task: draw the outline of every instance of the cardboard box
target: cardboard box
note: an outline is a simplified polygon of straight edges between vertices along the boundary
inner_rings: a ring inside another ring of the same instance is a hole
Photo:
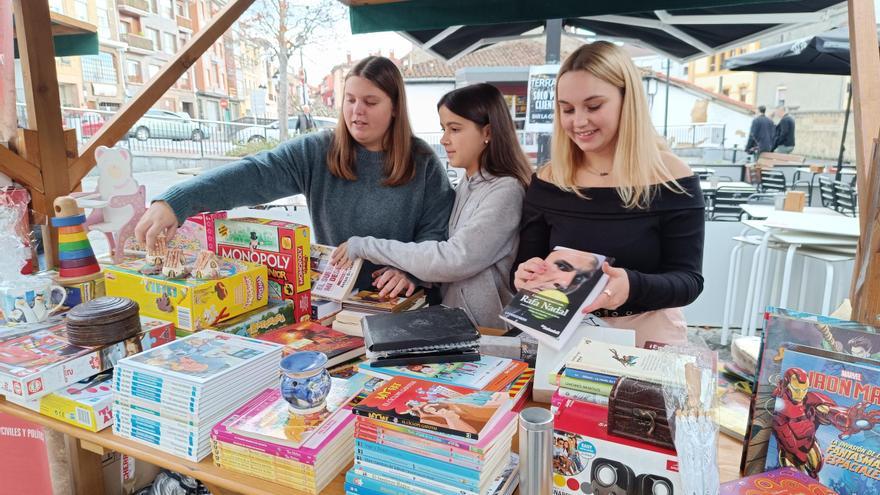
[[[242,336],[255,338],[274,329],[293,324],[299,321],[295,316],[295,311],[293,301],[286,300],[282,301],[270,301],[267,306],[215,325],[211,328],[218,331]]]
[[[49,276],[65,289],[67,294],[65,300],[64,306],[70,308],[99,297],[106,296],[104,281],[104,277],[100,277],[96,279],[79,283],[61,283],[57,281],[58,272],[53,270],[48,270],[37,274]],[[54,297],[51,302],[53,305],[59,302]]]
[[[170,322],[141,317],[142,333],[123,341],[101,347],[81,347],[70,344],[66,339],[64,322],[52,327],[35,331],[0,343],[0,393],[15,402],[39,399],[66,386],[113,368],[119,360],[129,355],[175,340],[175,328]]]
[[[647,444],[613,436],[607,433],[607,408],[568,399],[559,408],[554,422],[553,467],[553,495],[581,495],[585,493],[615,493],[638,494],[661,493],[678,494],[683,492],[678,466],[678,460],[674,451],[666,450]],[[603,485],[601,479],[616,479],[616,485]]]
[[[10,396],[7,400],[18,405],[69,424],[91,431],[96,432],[112,425],[112,405],[113,401],[112,374],[110,372],[97,375],[87,382],[76,382],[46,396],[39,399],[27,401]]]
[[[788,191],[785,196],[783,207],[783,211],[802,212],[806,203],[806,197],[804,191]]]
[[[135,493],[151,484],[159,473],[160,468],[144,461],[116,452],[108,452],[102,459],[102,466],[105,493],[109,494],[130,495]]]
[[[197,331],[266,305],[268,299],[267,270],[265,266],[247,262],[222,259],[220,265],[221,280],[180,279],[169,279],[159,275],[145,275],[138,272],[145,262],[142,258],[124,260],[120,265],[104,265],[106,292],[108,296],[128,297],[139,304],[141,314],[170,321],[178,328],[190,331]],[[191,267],[195,259],[195,254],[187,254],[186,264]]]
[[[216,244],[215,239],[215,221],[227,218],[227,212],[221,211],[222,212],[202,213],[190,217],[178,228],[174,237],[168,243],[168,248],[179,248],[189,252],[196,252],[203,249],[208,249],[212,250]]]
[[[218,219],[215,223],[215,244],[209,248],[222,257],[265,265],[268,269],[270,298],[295,300],[297,294],[310,289],[309,259],[310,253],[310,232],[308,226],[275,220],[251,218],[237,218],[233,219]],[[306,308],[311,308],[307,303]]]

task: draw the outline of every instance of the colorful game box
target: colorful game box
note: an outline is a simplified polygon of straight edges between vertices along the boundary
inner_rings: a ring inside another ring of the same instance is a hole
[[[66,326],[63,322],[51,328],[39,330],[0,343],[0,394],[17,401],[38,399],[63,387],[113,368],[120,359],[175,340],[176,334],[174,326],[169,322],[142,317],[142,333],[126,340],[102,347],[83,347],[72,345],[66,340],[65,331]]]
[[[106,291],[108,296],[128,297],[139,304],[141,314],[170,321],[178,328],[189,331],[194,331],[209,328],[218,323],[266,305],[268,298],[266,266],[224,258],[220,264],[221,278],[217,280],[181,279],[170,279],[160,275],[144,275],[138,271],[145,262],[143,258],[125,260],[120,265],[104,265]],[[195,255],[187,254],[186,264],[191,266],[195,259]]]
[[[719,495],[838,495],[834,491],[809,476],[791,468],[782,468],[723,483],[720,487]]]
[[[233,219],[218,219],[215,223],[215,244],[209,247],[222,257],[262,264],[268,267],[268,274],[270,285],[270,299],[295,299],[296,295],[310,289],[311,285],[309,270],[310,254],[310,229],[304,225],[274,220],[253,218],[237,218]],[[310,310],[310,304],[306,303],[304,307],[306,316]]]
[[[795,345],[786,349],[781,365],[781,376],[774,392],[775,410],[771,426],[772,432],[766,458],[766,470],[790,465],[811,476],[840,495],[861,495],[880,492],[880,382],[880,363],[848,355]]]
[[[20,401],[14,398],[9,401],[42,414],[90,431],[96,432],[112,425],[112,407],[113,402],[112,371],[96,375],[90,379],[74,383],[37,400],[27,401]]]
[[[215,325],[210,328],[218,331],[242,336],[255,338],[269,331],[298,322],[294,315],[294,306],[292,301],[288,300],[281,301],[270,301],[266,306]]]
[[[678,460],[675,452],[644,443],[610,435],[607,430],[607,408],[598,405],[582,403],[568,399],[560,405],[556,416],[553,445],[553,495],[612,494],[649,494],[656,493],[677,494],[684,493],[678,469]]]

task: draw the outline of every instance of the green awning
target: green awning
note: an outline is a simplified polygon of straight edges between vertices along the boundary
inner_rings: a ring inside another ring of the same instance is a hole
[[[95,33],[84,33],[80,34],[75,34],[55,35],[53,41],[56,57],[64,57],[88,55],[95,55],[99,54],[99,46],[98,35]],[[19,58],[18,44],[16,39],[14,47],[15,59]]]
[[[609,1],[568,0],[407,0],[403,1],[355,6],[350,6],[350,25],[353,34],[389,31],[415,31],[445,28],[460,25],[482,25],[529,21],[541,21],[549,19],[618,14],[663,10],[695,9],[725,6],[740,6],[749,4],[794,2],[795,0],[616,0]]]

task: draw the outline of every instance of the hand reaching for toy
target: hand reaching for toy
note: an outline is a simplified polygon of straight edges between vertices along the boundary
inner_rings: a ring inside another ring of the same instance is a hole
[[[165,235],[166,241],[173,238],[178,227],[177,218],[172,208],[165,201],[155,201],[147,210],[140,220],[135,228],[135,236],[138,242],[146,249],[151,249],[156,243],[157,238],[161,235]]]
[[[396,269],[387,267],[373,272],[373,285],[380,290],[379,295],[382,297],[396,297],[405,291],[405,295],[408,297],[412,295],[416,287],[415,283],[411,281],[405,273]]]

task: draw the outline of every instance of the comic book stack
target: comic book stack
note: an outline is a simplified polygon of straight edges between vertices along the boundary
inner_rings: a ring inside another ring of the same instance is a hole
[[[376,386],[382,381],[362,374],[356,374],[348,379],[334,378],[324,411],[308,415],[291,413],[278,387],[267,389],[215,426],[210,437],[215,464],[226,469],[269,480],[307,493],[319,493],[351,462],[354,448],[354,419],[350,408],[364,397],[360,393]]]
[[[518,457],[511,455],[511,441],[516,429],[516,414],[510,410],[513,403],[507,392],[480,391],[403,376],[396,376],[378,387],[352,409],[356,416],[354,465],[346,476],[346,493],[364,495],[402,495],[414,493],[474,495],[492,493],[511,494],[518,484]]]
[[[210,429],[233,409],[247,401],[263,390],[278,383],[282,347],[277,344],[209,330],[205,330],[176,341],[122,360],[118,363],[114,377],[114,434],[140,442],[190,460],[199,461],[210,453]]]

